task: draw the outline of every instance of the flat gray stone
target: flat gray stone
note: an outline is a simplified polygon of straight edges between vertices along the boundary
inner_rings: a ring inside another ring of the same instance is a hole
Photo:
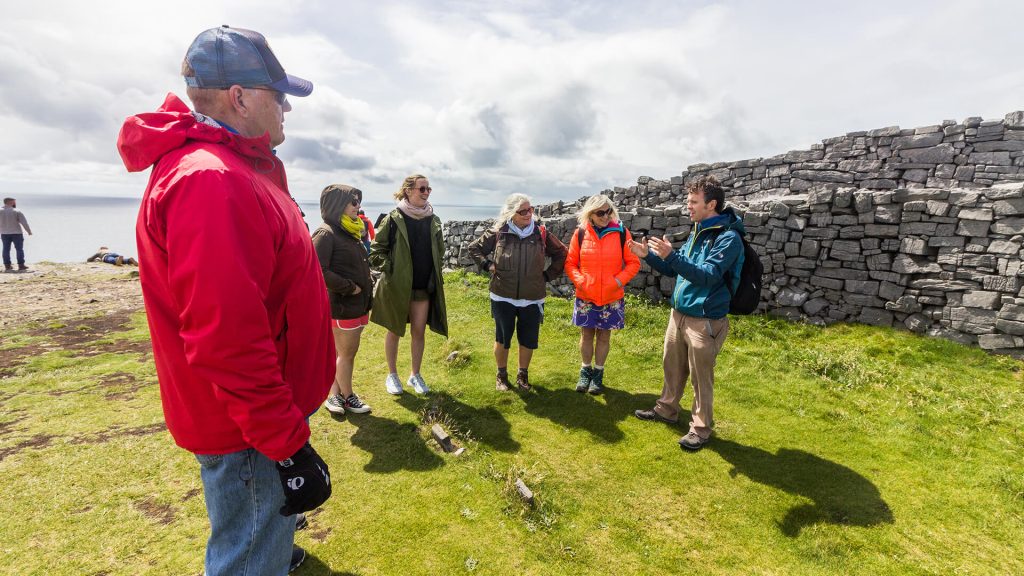
[[[981,349],[988,350],[1006,349],[1015,347],[1015,340],[1014,336],[1006,334],[984,334],[978,336],[978,345]]]
[[[888,327],[892,325],[894,318],[892,313],[884,310],[880,310],[873,308],[864,308],[857,320],[858,322],[869,325]]]
[[[964,293],[961,302],[964,307],[974,308],[995,309],[1000,301],[1001,295],[999,292],[995,292],[971,290]]]
[[[1024,234],[1024,218],[1017,218],[1011,217],[997,220],[992,224],[991,229],[994,232],[998,234],[1014,235],[1019,234]]]
[[[948,163],[953,162],[956,155],[956,151],[951,144],[945,143],[935,146],[926,148],[904,149],[899,151],[899,156],[904,159],[911,162],[933,164]]]
[[[909,295],[900,296],[896,301],[890,301],[885,304],[885,308],[891,311],[911,314],[912,313],[920,312],[923,308],[915,296]]]
[[[908,255],[902,254],[897,254],[893,260],[893,271],[900,274],[909,274],[938,273],[942,271],[941,266],[934,262],[924,259],[916,259]]]
[[[990,222],[994,221],[994,214],[993,209],[987,208],[965,208],[959,210],[958,217],[963,220],[974,220]]]

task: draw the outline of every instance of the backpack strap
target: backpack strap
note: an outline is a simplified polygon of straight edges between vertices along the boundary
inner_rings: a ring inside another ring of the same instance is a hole
[[[625,253],[626,231],[625,227],[622,227],[622,229],[616,232],[620,235],[620,250],[623,263],[625,263]],[[582,249],[584,229],[583,227],[577,227],[575,234],[578,246]]]

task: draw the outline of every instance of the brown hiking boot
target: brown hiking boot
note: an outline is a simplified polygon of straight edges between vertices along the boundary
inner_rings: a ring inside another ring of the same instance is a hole
[[[507,391],[511,388],[511,384],[508,379],[507,371],[499,371],[496,375],[496,391]]]
[[[528,373],[526,370],[520,369],[517,374],[517,380],[516,385],[520,391],[529,391],[531,388],[528,377]]]
[[[18,266],[18,271],[25,271],[29,269],[30,268],[26,265],[22,265],[24,264]]]

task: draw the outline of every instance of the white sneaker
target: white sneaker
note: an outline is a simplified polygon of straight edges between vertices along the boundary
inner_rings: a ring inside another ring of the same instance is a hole
[[[391,373],[386,377],[385,384],[386,390],[389,394],[396,395],[400,395],[403,393],[403,389],[401,381],[396,373]]]
[[[345,414],[345,402],[341,394],[329,396],[324,405],[324,406],[330,413],[340,415]]]
[[[420,374],[416,373],[411,375],[406,383],[418,394],[426,394],[429,392],[429,388]]]

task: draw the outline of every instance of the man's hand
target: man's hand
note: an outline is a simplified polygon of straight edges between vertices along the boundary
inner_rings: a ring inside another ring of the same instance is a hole
[[[635,255],[639,258],[645,258],[648,254],[650,249],[649,249],[646,238],[640,242],[630,239],[627,244],[627,248]]]
[[[280,515],[287,516],[313,510],[325,502],[330,496],[332,492],[328,467],[308,442],[290,458],[278,462],[277,466],[285,496],[285,504],[279,509]]]
[[[671,253],[673,249],[672,245],[667,236],[663,236],[661,239],[652,237],[649,242],[650,249],[662,259],[666,259]]]

